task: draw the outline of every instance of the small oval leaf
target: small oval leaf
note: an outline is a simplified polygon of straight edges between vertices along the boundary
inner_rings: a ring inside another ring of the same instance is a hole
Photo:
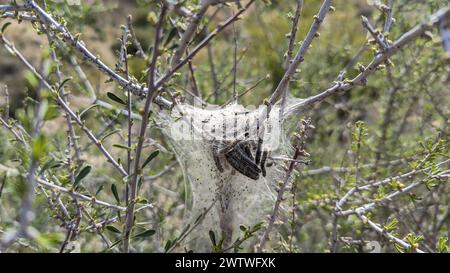
[[[88,111],[94,108],[99,106],[99,104],[94,104],[90,106],[81,112],[79,116],[80,116],[81,119],[85,116]]]
[[[61,85],[59,85],[57,90],[59,94],[60,91],[68,81],[72,80],[72,78],[68,78],[66,79],[59,84]]]
[[[103,190],[104,186],[105,185],[101,185],[97,190],[94,196],[96,196]]]
[[[154,230],[150,229],[145,231],[144,231],[140,233],[139,233],[132,238],[144,238],[152,236],[157,232]]]
[[[114,130],[108,133],[104,136],[102,137],[100,141],[102,142],[107,138],[112,135],[113,135],[122,131],[121,129],[118,129]],[[127,148],[128,150],[128,147]]]
[[[170,31],[168,35],[164,44],[164,46],[167,46],[173,39],[177,34],[178,31],[177,28],[173,27]]]
[[[34,160],[38,161],[45,156],[46,151],[47,147],[47,141],[44,135],[41,134],[33,141],[32,154]]]
[[[119,234],[122,232],[115,227],[111,225],[107,225],[109,226],[106,226],[106,229],[114,233],[119,233]]]
[[[159,155],[160,151],[158,150],[154,151],[152,154],[151,153],[145,161],[142,166],[142,168],[143,170],[146,166],[147,165],[155,158]]]
[[[168,240],[166,243],[164,248],[166,252],[171,248],[172,244],[173,244],[171,240]]]
[[[78,185],[79,182],[87,176],[90,172],[92,168],[91,166],[87,166],[83,168],[79,173],[75,179],[75,185]]]
[[[120,144],[114,144],[111,146],[118,148],[126,150],[127,150],[131,149],[127,146]]]
[[[39,175],[42,175],[47,169],[51,169],[50,168],[54,163],[55,162],[53,158],[51,158],[45,162],[41,168],[40,173],[39,171]]]
[[[110,92],[107,92],[107,94],[108,98],[118,103],[123,105],[127,105],[121,98],[114,94]]]
[[[120,205],[120,200],[117,188],[115,184],[112,184],[111,186],[111,190],[118,204],[119,203]]]
[[[216,240],[215,234],[214,231],[210,230],[209,232],[209,236],[211,241],[213,245],[214,246],[216,246],[217,245]]]
[[[1,29],[0,33],[4,33],[7,28],[7,27],[11,25],[11,22],[8,22],[4,24]]]

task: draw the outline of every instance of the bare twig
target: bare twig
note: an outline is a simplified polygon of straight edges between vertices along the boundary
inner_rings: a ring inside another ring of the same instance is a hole
[[[371,228],[381,235],[387,238],[387,239],[396,243],[407,249],[411,249],[416,252],[419,253],[424,253],[424,251],[423,251],[418,248],[412,249],[412,246],[404,241],[396,237],[382,228],[377,224],[376,224],[363,215],[357,214],[357,215],[363,222],[368,224]]]
[[[284,67],[285,65],[286,70],[289,69],[291,62],[292,64],[293,52],[295,48],[298,29],[298,26],[303,6],[303,0],[297,0],[295,14],[292,19],[292,24],[291,31],[289,34],[289,42],[288,49],[285,56],[285,62]],[[286,103],[286,99],[289,92],[289,80],[286,87],[286,91],[283,92],[282,97],[282,106],[281,115],[283,115],[285,103]]]
[[[318,14],[314,17],[314,21],[308,33],[304,39],[302,43],[300,48],[295,57],[290,64],[282,79],[273,93],[269,100],[272,105],[278,101],[286,90],[291,79],[294,75],[298,67],[304,60],[305,55],[311,44],[314,38],[317,37],[318,30],[323,21],[330,10],[331,6],[331,0],[324,0]]]
[[[284,176],[284,178],[279,187],[277,191],[278,193],[277,197],[272,213],[270,214],[268,223],[266,229],[261,238],[257,247],[257,252],[262,252],[262,251],[272,229],[279,212],[280,207],[281,203],[284,199],[284,193],[289,184],[291,180],[291,176],[298,164],[297,161],[300,157],[305,157],[309,155],[305,151],[307,132],[312,128],[309,120],[303,120],[302,123],[299,135],[296,136],[297,140],[297,144],[295,147],[295,151],[293,157],[293,161],[289,165]]]
[[[377,55],[361,73],[351,80],[336,83],[326,90],[316,95],[310,97],[290,107],[290,110],[304,109],[305,108],[322,101],[329,97],[338,93],[350,90],[355,86],[365,84],[368,76],[375,72],[379,66],[400,50],[411,42],[420,37],[427,31],[431,29],[441,21],[450,16],[450,7],[448,7],[440,10],[431,16],[430,20],[415,27],[405,33],[399,38],[386,50],[380,54]]]
[[[160,40],[162,33],[165,15],[167,10],[167,6],[163,5],[156,29],[154,43],[152,59],[148,71],[148,81],[149,93],[146,99],[141,124],[134,161],[133,173],[130,182],[130,200],[127,209],[126,220],[122,238],[123,248],[123,252],[129,252],[130,236],[134,223],[134,218],[135,208],[138,186],[138,175],[142,173],[140,161],[144,142],[148,124],[151,107],[153,100],[157,95],[157,88],[155,84],[155,78],[157,67],[157,62],[159,55]]]

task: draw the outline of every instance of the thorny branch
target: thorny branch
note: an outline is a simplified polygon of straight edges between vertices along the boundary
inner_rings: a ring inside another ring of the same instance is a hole
[[[134,219],[136,200],[138,188],[138,177],[142,172],[140,158],[141,160],[142,151],[149,120],[149,117],[153,100],[158,94],[157,88],[155,84],[155,80],[157,67],[157,61],[160,53],[159,50],[160,43],[167,6],[163,5],[155,33],[153,54],[147,76],[149,91],[145,103],[138,140],[138,141],[134,158],[134,164],[133,171],[129,185],[130,189],[130,200],[127,208],[126,219],[122,240],[123,244],[123,252],[129,252],[129,244],[130,236],[134,223]]]
[[[296,168],[298,164],[297,160],[303,157],[307,157],[310,155],[305,151],[306,145],[306,140],[308,131],[314,127],[311,124],[311,120],[302,120],[301,125],[300,132],[295,136],[297,144],[296,143],[294,154],[288,168],[286,170],[283,181],[279,183],[279,186],[277,190],[278,193],[272,213],[270,214],[266,229],[261,238],[259,242],[258,248],[258,252],[262,252],[262,251],[272,229],[276,219],[278,216],[281,204],[284,199],[284,194],[287,188],[291,181],[291,177]]]

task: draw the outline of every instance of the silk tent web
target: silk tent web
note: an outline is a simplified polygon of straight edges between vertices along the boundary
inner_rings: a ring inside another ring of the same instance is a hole
[[[283,162],[274,158],[288,158],[291,152],[289,140],[289,128],[285,123],[294,113],[301,99],[287,98],[282,108],[280,103],[272,106],[267,116],[260,113],[268,112],[267,106],[253,107],[245,107],[239,104],[232,104],[222,107],[200,103],[192,105],[188,104],[178,104],[169,112],[160,112],[157,117],[157,122],[168,141],[180,164],[184,176],[186,192],[187,221],[193,221],[206,209],[212,206],[199,226],[192,232],[190,240],[192,246],[198,251],[208,251],[212,248],[208,234],[210,230],[221,236],[225,237],[225,245],[235,241],[240,235],[240,225],[251,227],[263,221],[272,208],[276,198],[275,188],[284,173],[281,167]],[[256,180],[245,175],[233,168],[220,152],[243,141],[250,144],[251,155],[255,156],[258,151],[258,139],[262,139],[261,152],[268,151],[268,157],[264,165],[266,170],[265,176],[261,174]]]

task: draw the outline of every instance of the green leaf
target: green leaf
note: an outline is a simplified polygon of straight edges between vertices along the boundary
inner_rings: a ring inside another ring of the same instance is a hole
[[[117,134],[115,133],[121,132],[121,129],[117,129],[115,130],[114,130],[110,132],[101,138],[103,139],[99,140],[102,142],[107,138],[112,135]],[[126,149],[128,149],[127,145],[126,147],[125,145]]]
[[[368,133],[364,122],[362,121],[358,121],[355,123],[355,127],[352,133],[352,151],[357,152],[359,151],[360,147],[364,145],[366,143],[366,139],[368,135]]]
[[[57,91],[59,93],[62,88],[63,88],[65,84],[71,80],[72,80],[72,78],[68,78],[64,80],[59,84]]]
[[[261,223],[258,223],[254,226],[251,228],[250,232],[253,233],[254,233],[261,229],[263,224],[265,223],[263,222],[259,222]]]
[[[39,81],[33,73],[29,71],[27,71],[24,76],[26,81],[29,82],[27,83],[33,87],[33,88],[37,88],[39,84]]]
[[[81,119],[82,117],[83,119],[84,115],[86,115],[88,111],[94,108],[99,106],[99,104],[94,104],[90,106],[81,112],[79,116],[80,116]]]
[[[394,246],[399,253],[403,253],[405,252],[405,248],[402,246],[396,243],[394,243]]]
[[[164,248],[166,252],[170,249],[173,244],[171,240],[168,240],[166,243],[166,244]]]
[[[395,217],[394,219],[392,219],[389,223],[384,226],[384,228],[387,232],[391,232],[397,229],[397,226],[399,222],[398,221]]]
[[[50,249],[55,247],[59,245],[64,239],[64,235],[61,233],[40,233],[35,239],[39,246],[45,249]]]
[[[47,144],[45,136],[41,134],[35,139],[33,143],[32,154],[33,159],[38,161],[45,156],[47,147]]]
[[[147,21],[153,25],[156,25],[158,21],[158,17],[154,11],[152,11],[148,13],[147,17]]]
[[[216,246],[217,245],[216,240],[215,234],[214,231],[210,230],[209,232],[209,236],[211,241],[213,245],[214,246]]]
[[[140,176],[138,183],[138,189],[140,192],[143,182],[142,176]]]
[[[4,33],[8,26],[9,27],[11,24],[11,22],[8,22],[4,24],[1,29],[0,33]]]
[[[7,182],[8,177],[6,172],[5,172],[2,178],[0,185],[0,199],[2,196],[3,190]]]
[[[111,245],[107,250],[110,250],[119,245],[122,241],[122,239],[120,239],[116,241],[112,244]]]
[[[107,92],[107,94],[108,98],[118,103],[123,105],[127,105],[124,100],[121,99],[121,98],[114,94],[110,92]]]
[[[62,162],[61,162],[57,162],[50,167],[52,169],[58,168],[64,165],[63,164]]]
[[[160,151],[158,150],[155,151],[151,154],[149,155],[145,161],[142,166],[142,169],[144,169],[153,159],[159,155]]]
[[[41,175],[54,164],[54,160],[55,159],[51,158],[48,160],[43,164],[39,173],[39,175]]]
[[[120,235],[121,231],[115,227],[111,225],[110,225],[106,226],[106,228],[107,230],[112,232],[115,233],[119,233]]]
[[[115,184],[112,184],[111,186],[111,190],[118,204],[119,203],[120,205],[120,200],[117,188]]]
[[[52,157],[51,159],[46,161],[41,168],[39,175],[42,175],[45,171],[49,169],[53,169],[58,168],[62,166],[62,163],[58,161],[59,162],[55,162],[55,161]]]
[[[441,253],[445,253],[449,252],[450,248],[448,245],[448,238],[446,237],[441,237],[440,239],[439,237],[438,246],[438,251]]]
[[[103,190],[104,186],[105,185],[101,185],[97,190],[94,196],[96,196]]]
[[[157,232],[154,230],[150,229],[148,230],[147,230],[137,234],[138,235],[133,236],[133,238],[144,238],[152,236]]]
[[[60,114],[59,107],[58,107],[55,105],[49,105],[44,115],[44,121],[48,121],[53,120],[59,117]]]
[[[80,181],[86,177],[91,171],[92,167],[90,166],[85,166],[79,173],[75,179],[75,185],[78,185]]]
[[[139,198],[141,197],[138,198],[136,203],[139,204],[145,204],[143,205],[149,204],[148,200],[147,199]]]
[[[111,146],[118,148],[127,150],[131,149],[129,147],[121,144],[114,144]]]
[[[167,46],[177,34],[178,30],[177,32],[177,27],[176,29],[175,27],[171,29],[164,44],[164,46]]]

